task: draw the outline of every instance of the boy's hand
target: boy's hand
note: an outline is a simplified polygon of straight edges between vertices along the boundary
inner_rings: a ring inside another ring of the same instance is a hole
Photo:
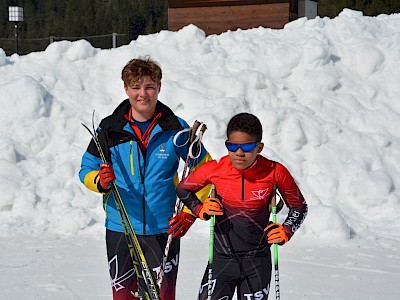
[[[182,211],[177,215],[170,220],[168,224],[169,227],[170,225],[170,228],[167,233],[168,235],[172,233],[173,233],[173,238],[180,238],[184,236],[193,224],[195,220],[195,217],[187,213]]]
[[[223,215],[223,211],[222,210],[223,206],[221,202],[218,198],[207,198],[199,210],[197,214],[201,220],[209,220],[211,216],[216,215]]]
[[[111,186],[111,182],[115,180],[116,178],[111,164],[103,163],[101,165],[100,163],[99,178],[99,182],[98,182],[101,188],[101,189],[98,190],[106,191],[110,190]]]
[[[276,244],[281,245],[285,244],[289,240],[291,236],[290,235],[285,229],[282,224],[277,223],[273,223],[271,222],[264,230],[267,234],[268,240],[268,244]]]

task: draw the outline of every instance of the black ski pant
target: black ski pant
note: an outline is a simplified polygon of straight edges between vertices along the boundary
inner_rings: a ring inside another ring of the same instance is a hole
[[[138,299],[138,286],[137,279],[127,243],[124,233],[106,230],[106,237],[107,253],[109,265],[109,271],[111,279],[113,298],[115,300],[129,300]],[[160,290],[160,296],[161,300],[175,300],[175,291],[179,259],[180,239],[173,239],[169,249],[168,259],[164,270],[164,274]],[[165,234],[146,236],[137,235],[140,244],[148,265],[153,274],[156,279],[156,272],[161,265],[168,236]]]
[[[233,258],[225,255],[214,252],[212,271],[212,293],[211,300],[221,299],[226,300],[232,299],[236,288],[237,299],[244,300],[262,300],[268,298],[271,276],[271,261],[270,252],[266,255],[259,257],[241,258],[237,257]],[[203,300],[208,298],[208,284],[209,268],[207,267],[202,280],[198,299]]]

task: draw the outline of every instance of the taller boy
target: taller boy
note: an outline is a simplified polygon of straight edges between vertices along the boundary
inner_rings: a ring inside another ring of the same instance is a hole
[[[112,283],[113,299],[137,299],[137,280],[119,216],[113,196],[110,192],[110,184],[114,179],[149,266],[154,271],[161,265],[168,233],[174,231],[174,238],[169,248],[168,263],[160,290],[160,299],[165,300],[174,300],[179,257],[180,239],[187,231],[194,221],[194,217],[184,211],[170,221],[173,214],[176,198],[175,187],[178,181],[177,171],[180,158],[185,159],[188,153],[188,145],[183,146],[189,137],[187,133],[180,134],[174,143],[176,133],[189,126],[184,120],[176,116],[169,107],[158,101],[162,76],[161,67],[149,58],[130,60],[121,72],[125,91],[129,99],[124,100],[111,115],[102,120],[97,130],[100,142],[109,164],[102,163],[97,148],[92,140],[83,156],[79,176],[86,187],[95,192],[103,193],[103,204],[106,214],[106,240],[110,274]],[[200,157],[193,163],[195,167],[212,159],[202,145]]]

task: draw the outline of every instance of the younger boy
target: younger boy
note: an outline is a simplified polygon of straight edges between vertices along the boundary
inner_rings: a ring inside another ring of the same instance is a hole
[[[289,171],[281,164],[266,158],[260,154],[264,145],[261,141],[262,137],[262,126],[258,118],[248,113],[241,113],[234,116],[229,122],[227,128],[227,140],[225,144],[228,150],[228,155],[204,164],[182,181],[177,188],[177,195],[196,216],[203,220],[208,220],[211,215],[216,215],[214,242],[213,276],[212,299],[232,299],[236,287],[238,299],[267,299],[268,295],[271,276],[271,263],[270,244],[276,244],[283,245],[292,237],[295,231],[299,228],[307,213],[307,205],[299,189]],[[269,207],[275,185],[279,191],[289,211],[283,224],[270,224],[269,219],[270,214]],[[208,198],[202,203],[194,194],[209,184],[214,184],[220,198]],[[207,299],[208,269],[204,274],[199,294],[199,299]]]

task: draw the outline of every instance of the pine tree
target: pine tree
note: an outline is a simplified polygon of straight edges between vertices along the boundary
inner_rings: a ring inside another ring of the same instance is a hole
[[[400,13],[400,0],[318,0],[318,12],[321,17],[326,16],[333,18],[339,14],[344,8],[348,8],[356,10],[362,11],[364,15],[375,16],[383,13],[385,14]]]

